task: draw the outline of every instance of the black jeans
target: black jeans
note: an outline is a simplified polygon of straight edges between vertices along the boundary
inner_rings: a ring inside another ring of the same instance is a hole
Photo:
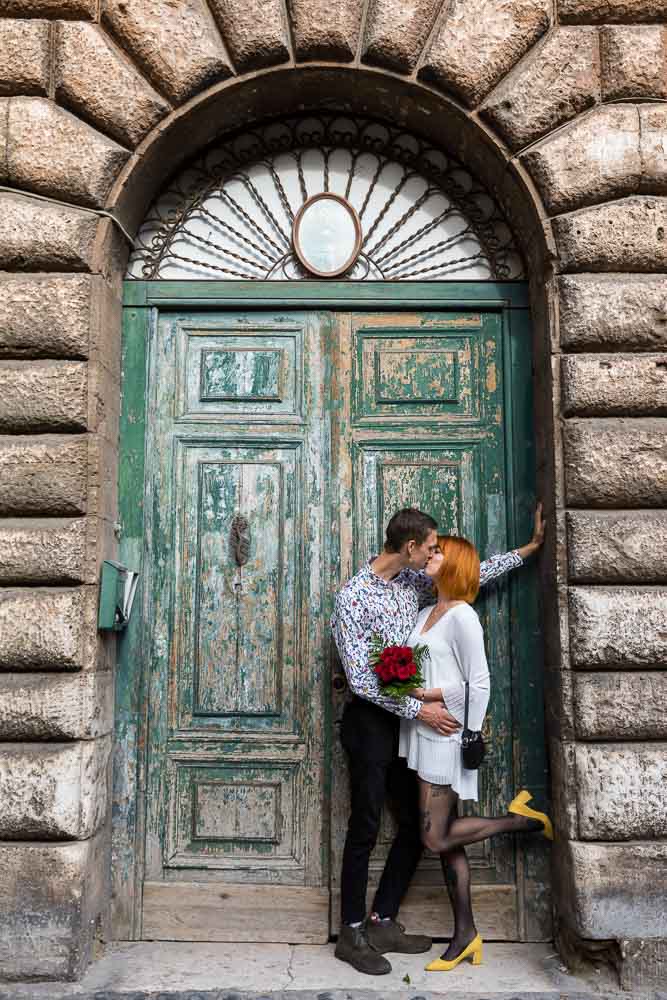
[[[418,811],[418,791],[415,773],[408,768],[404,759],[398,758],[399,718],[361,699],[356,698],[345,707],[341,730],[341,740],[348,756],[350,774],[351,810],[343,856],[341,883],[341,922],[348,924],[362,921],[366,915],[366,896],[370,855],[376,843],[384,804],[387,799],[398,822],[398,830],[389,853],[374,900],[372,909],[383,917],[395,917],[422,853]]]

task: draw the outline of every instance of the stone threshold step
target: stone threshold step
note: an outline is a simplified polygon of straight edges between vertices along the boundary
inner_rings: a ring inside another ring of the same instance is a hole
[[[407,987],[402,990],[352,989],[324,991],[310,990],[291,990],[256,992],[240,992],[224,990],[131,990],[100,990],[93,992],[74,992],[60,993],[58,984],[39,983],[31,985],[22,983],[16,990],[0,991],[0,1000],[57,1000],[70,1000],[73,996],[78,1000],[381,1000],[460,1000],[667,1000],[667,993],[652,993],[632,994],[615,990],[610,992],[586,991],[569,992],[565,993],[560,990],[511,992],[451,990],[412,992]]]

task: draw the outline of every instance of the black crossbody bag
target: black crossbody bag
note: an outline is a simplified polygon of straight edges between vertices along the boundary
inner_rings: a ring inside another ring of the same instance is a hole
[[[461,739],[462,755],[462,761],[464,769],[473,770],[478,769],[484,758],[485,752],[485,746],[481,731],[473,731],[468,728],[469,708],[469,682],[465,680],[465,699],[464,726]]]

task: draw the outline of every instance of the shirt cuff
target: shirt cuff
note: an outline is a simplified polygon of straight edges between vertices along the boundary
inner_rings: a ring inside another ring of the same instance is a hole
[[[405,712],[404,717],[408,719],[414,719],[418,714],[422,706],[422,702],[408,695],[405,700]]]

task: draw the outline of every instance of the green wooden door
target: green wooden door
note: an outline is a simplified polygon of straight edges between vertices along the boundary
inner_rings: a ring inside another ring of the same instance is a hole
[[[506,457],[503,381],[503,322],[500,313],[452,312],[444,313],[352,315],[339,318],[340,370],[346,374],[337,387],[342,404],[336,438],[339,466],[336,482],[341,491],[337,505],[342,514],[341,578],[345,579],[382,547],[384,526],[395,509],[415,505],[436,517],[440,532],[462,535],[474,541],[482,554],[508,549]],[[491,754],[480,773],[480,813],[488,815],[503,814],[513,794],[512,670],[509,619],[509,588],[505,583],[489,588],[476,608],[482,613],[492,677],[492,697],[486,727]],[[481,932],[491,938],[515,940],[519,932],[514,844],[509,836],[470,848],[475,880],[475,911]],[[402,910],[411,930],[444,933],[446,916],[439,859],[431,856],[423,861]],[[344,757],[336,740],[332,877],[334,927],[338,922],[339,878],[347,809],[347,787]],[[390,811],[386,813],[381,839],[372,858],[369,905],[394,833]],[[334,685],[336,722],[341,718],[345,696],[342,680]]]
[[[134,534],[122,540],[121,554],[135,562],[143,539],[143,609],[120,649],[116,797],[122,830],[117,840],[117,910],[123,935],[157,939],[322,942],[338,927],[340,859],[347,815],[347,768],[336,735],[346,693],[327,624],[335,591],[382,543],[383,526],[395,508],[417,505],[435,515],[443,531],[466,534],[486,553],[502,551],[527,534],[533,500],[527,327],[525,315],[494,306],[423,310],[282,308],[188,309],[173,302],[128,311],[123,426],[127,461],[120,466],[123,521]],[[492,752],[481,774],[481,811],[503,812],[516,785],[526,782],[539,794],[545,783],[534,579],[523,570],[486,592],[481,605],[493,680],[488,727]],[[549,937],[545,855],[541,848],[504,838],[472,849],[475,906],[481,932],[499,940]],[[424,859],[403,909],[411,928],[443,932],[448,910],[436,859]],[[393,831],[389,812],[372,863],[371,881],[377,881]],[[139,756],[136,827],[130,802],[134,748]],[[142,336],[148,343],[145,407],[136,385],[143,385]],[[145,718],[130,705],[143,675]],[[145,483],[144,521],[134,513],[142,478]],[[145,466],[141,465],[138,426],[145,420]],[[282,293],[285,299],[305,294],[297,283]],[[261,300],[279,296],[265,287],[255,291]],[[382,293],[366,286],[358,296]]]
[[[322,611],[327,559],[324,535],[325,487],[329,448],[324,383],[330,318],[316,314],[201,315],[160,315],[150,357],[147,450],[147,575],[150,582],[144,616],[151,635],[146,802],[146,850],[143,892],[143,937],[160,939],[287,941],[325,942],[329,934],[326,823],[322,810],[324,779],[323,677],[327,631]]]

